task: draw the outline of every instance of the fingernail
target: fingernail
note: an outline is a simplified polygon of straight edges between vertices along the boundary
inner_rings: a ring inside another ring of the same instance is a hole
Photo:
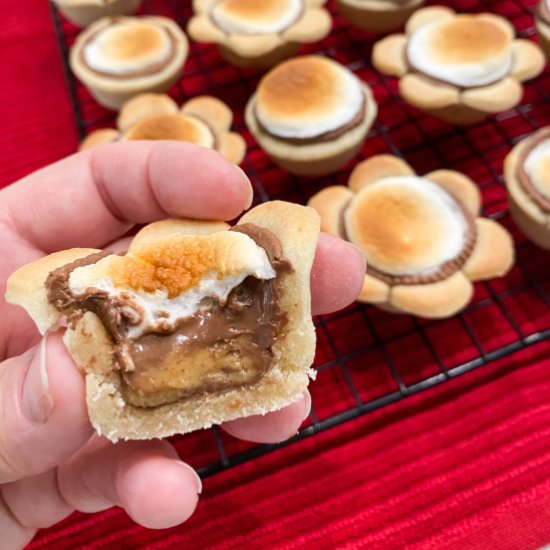
[[[303,395],[305,408],[305,413],[303,418],[302,421],[304,421],[309,417],[311,410],[311,402],[312,404],[310,393],[306,390]]]
[[[201,495],[202,491],[202,481],[200,477],[197,473],[191,466],[186,463],[182,461],[176,460],[175,462],[183,467],[188,471],[192,473],[196,480],[197,486],[197,494]]]
[[[46,365],[46,346],[47,336],[44,336],[38,345],[37,349],[25,378],[22,395],[22,407],[24,412],[28,419],[35,423],[42,424],[46,422],[53,410],[54,406],[53,398],[50,393]]]
[[[238,166],[234,164],[234,168],[238,171],[246,186],[249,194],[245,208],[245,210],[249,209],[252,204],[254,196],[254,191],[250,180],[244,170]]]

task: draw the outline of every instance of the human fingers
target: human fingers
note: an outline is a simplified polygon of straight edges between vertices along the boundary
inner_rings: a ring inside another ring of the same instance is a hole
[[[0,402],[2,406],[0,417],[0,484],[46,471],[65,460],[84,444],[93,432],[86,412],[84,380],[67,352],[60,334],[50,334],[22,355],[8,359],[0,364]]]
[[[321,232],[311,273],[312,314],[317,315],[329,313],[339,310],[350,304],[358,295],[363,283],[366,268],[365,259],[357,247],[339,238],[326,233]]]
[[[224,159],[217,152],[182,142],[149,141],[108,144],[76,154],[30,175],[0,192],[0,220],[36,248],[46,253],[72,247],[100,247],[124,234],[135,223],[145,223],[168,217],[186,217],[204,219],[233,219],[249,206],[252,200],[252,187],[244,172]]]
[[[221,424],[221,426],[226,432],[235,437],[248,441],[259,443],[275,443],[283,441],[291,437],[296,434],[300,426],[310,413],[311,405],[311,398],[308,391],[305,391],[301,399],[277,411],[272,412],[265,415],[256,415],[239,419]]]
[[[2,495],[13,521],[10,527],[13,532],[18,528],[46,528],[62,520],[75,510],[89,513],[101,511],[116,505],[124,508],[133,520],[147,528],[167,528],[181,523],[190,517],[196,507],[201,489],[201,481],[193,469],[181,461],[173,448],[165,441],[136,441],[113,444],[105,439],[95,436],[63,465],[42,474],[7,484],[2,487]]]
[[[195,509],[202,486],[200,479],[193,469],[180,460],[176,452],[170,444],[163,440],[121,442],[114,444],[102,438],[94,437],[90,443],[73,456],[69,461],[58,468],[59,489],[65,500],[76,509],[85,512],[94,512],[113,505],[122,506],[133,520],[146,527],[156,529],[172,527],[188,519]]]

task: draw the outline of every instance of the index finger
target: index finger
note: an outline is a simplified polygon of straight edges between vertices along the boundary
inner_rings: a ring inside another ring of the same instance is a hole
[[[147,223],[168,217],[180,217],[229,220],[239,215],[252,201],[252,187],[244,172],[221,157],[217,152],[182,142],[145,141],[109,144],[74,155],[29,175],[0,193],[2,208],[10,225],[30,244],[46,253],[77,246],[100,248],[125,233],[136,223]]]

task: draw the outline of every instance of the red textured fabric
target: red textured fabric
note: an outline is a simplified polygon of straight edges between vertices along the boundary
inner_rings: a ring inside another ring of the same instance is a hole
[[[195,548],[199,549],[260,548],[478,549],[531,550],[550,542],[550,344],[547,340],[467,374],[205,480],[203,495],[196,514],[184,526],[156,532],[136,526],[118,508],[94,515],[75,514],[57,526],[39,533],[29,548],[71,549],[76,548]],[[3,76],[0,80],[0,112],[3,161],[0,165],[0,187],[76,150],[77,134],[49,12],[45,0],[28,0],[4,3],[0,53]],[[436,323],[420,323],[435,350],[430,353],[410,317],[389,315],[370,308],[367,315],[375,330],[368,329],[362,311],[352,307],[338,316],[328,316],[319,325],[316,364],[321,367],[343,356],[346,370],[364,402],[398,390],[386,364],[389,357],[407,386],[441,372],[433,357],[440,356],[447,369],[479,356],[464,326],[456,318]],[[372,85],[381,110],[379,121],[386,134],[375,133],[361,155],[388,151],[387,143],[412,144],[440,136],[438,151],[411,147],[408,159],[421,172],[444,164],[463,170],[480,183],[487,212],[502,210],[504,195],[494,176],[500,170],[508,140],[530,130],[525,118],[518,113],[457,133],[447,134],[444,126],[422,117],[416,125],[409,122],[410,112],[392,101],[392,82],[386,85],[365,68],[363,75]],[[476,287],[475,306],[464,315],[486,354],[515,341],[518,327],[525,334],[550,327],[550,311],[527,281],[524,269],[517,268],[504,280]],[[316,414],[321,420],[354,407],[355,402],[341,369],[323,369],[312,389]],[[251,148],[247,166],[262,170],[262,182],[272,197],[304,201],[281,171],[273,169],[260,150]],[[197,467],[218,459],[212,431],[174,440],[181,456]],[[193,64],[185,93],[190,94],[236,77],[233,70],[220,62],[214,49],[199,50],[205,61],[214,61],[207,81]],[[523,266],[540,275],[546,274],[544,290],[550,290],[548,257],[528,245],[517,249]],[[539,89],[528,88],[526,97],[532,106],[529,115],[540,124],[550,124],[550,114]],[[513,14],[515,24],[525,28],[533,23],[511,0],[493,3],[503,13]],[[338,48],[348,38],[344,32],[334,38],[335,55],[341,62],[353,62],[353,52]],[[83,96],[87,119],[106,117],[106,113]],[[491,296],[513,288],[502,300],[516,322],[516,329]],[[222,435],[229,454],[251,447]],[[490,151],[485,158],[477,157],[471,142]],[[456,1],[455,7],[475,8],[471,0]],[[540,87],[550,90],[549,74],[539,80]],[[311,183],[307,196],[327,182]],[[173,3],[156,1],[168,14]],[[376,339],[387,342],[383,349],[376,346]],[[525,240],[514,231],[519,245]],[[356,354],[372,343],[368,352]]]

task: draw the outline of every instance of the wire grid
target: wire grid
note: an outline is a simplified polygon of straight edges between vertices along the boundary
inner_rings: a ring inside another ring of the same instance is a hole
[[[370,64],[371,51],[376,38],[351,28],[329,2],[334,24],[331,34],[323,42],[302,48],[301,53],[320,53],[331,57],[344,64],[370,85],[379,106],[379,114],[358,158],[334,175],[314,180],[292,176],[274,165],[252,139],[243,122],[243,112],[247,100],[256,87],[262,71],[235,68],[224,61],[214,46],[192,44],[183,77],[169,92],[179,103],[194,95],[213,94],[228,103],[235,115],[234,128],[246,138],[248,150],[243,166],[253,182],[257,202],[279,199],[305,203],[310,196],[327,185],[346,184],[351,169],[356,162],[374,154],[391,153],[404,158],[421,174],[439,168],[461,170],[479,184],[483,197],[484,215],[498,220],[513,233],[517,247],[517,264],[506,278],[477,284],[471,305],[461,314],[445,320],[426,320],[403,315],[393,315],[356,303],[337,313],[316,319],[318,343],[314,366],[318,372],[317,381],[310,386],[313,404],[309,419],[296,436],[281,445],[255,445],[235,440],[216,428],[172,439],[178,450],[205,477],[347,421],[550,338],[550,269],[547,255],[528,242],[517,230],[509,218],[502,176],[502,160],[513,145],[529,133],[550,123],[549,95],[550,77],[548,71],[527,85],[523,104],[471,128],[456,128],[432,118],[405,104],[396,92],[396,80],[377,73]],[[66,55],[79,30],[63,19],[52,4],[52,14],[63,60],[77,127],[81,138],[96,128],[114,126],[115,114],[99,106],[84,87],[71,75]],[[520,37],[529,38],[535,34],[533,19],[535,0],[458,0],[454,2],[439,2],[460,11],[490,11],[507,17],[515,26]],[[192,11],[189,2],[174,0],[145,0],[138,13],[163,15],[176,19],[184,29]]]

